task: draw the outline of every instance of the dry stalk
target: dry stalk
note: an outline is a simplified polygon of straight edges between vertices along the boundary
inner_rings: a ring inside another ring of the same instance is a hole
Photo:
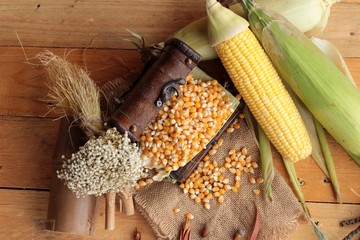
[[[71,114],[77,121],[88,137],[100,135],[103,129],[103,124],[101,116],[100,101],[100,96],[98,88],[94,82],[89,76],[87,72],[78,66],[72,64],[60,57],[47,50],[37,55],[37,57],[43,65],[47,73],[49,82],[48,83],[50,91],[48,96],[54,106],[63,110],[65,116]]]

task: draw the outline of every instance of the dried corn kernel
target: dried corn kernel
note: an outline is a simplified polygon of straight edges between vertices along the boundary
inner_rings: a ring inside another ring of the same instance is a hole
[[[257,162],[253,162],[255,161],[251,162],[251,166],[255,169],[259,167],[258,166]]]
[[[173,213],[175,213],[175,214],[180,212],[180,209],[178,208],[173,208]]]
[[[179,87],[179,96],[174,96],[164,104],[157,117],[148,125],[140,139],[140,144],[143,151],[143,158],[147,157],[151,158],[152,165],[157,168],[161,167],[167,172],[173,171],[184,165],[206,146],[215,135],[217,131],[221,128],[233,111],[228,97],[224,97],[225,93],[216,80],[210,81],[218,84],[210,84],[188,77],[187,84]],[[217,145],[209,153],[210,156],[216,153],[216,148],[222,144],[223,140],[219,139]]]
[[[249,179],[248,179],[250,183],[255,184],[256,182],[255,178],[253,177],[249,177]]]
[[[259,195],[260,193],[260,189],[254,189],[253,192],[255,195]]]
[[[263,179],[259,177],[259,178],[256,179],[256,182],[257,184],[261,184],[263,181]]]
[[[186,218],[190,220],[194,219],[194,217],[191,213],[187,213],[186,216]]]

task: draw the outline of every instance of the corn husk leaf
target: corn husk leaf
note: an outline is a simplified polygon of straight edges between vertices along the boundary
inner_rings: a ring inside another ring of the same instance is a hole
[[[211,46],[214,46],[233,37],[239,33],[245,30],[249,27],[249,23],[245,19],[240,17],[236,15],[229,9],[223,7],[220,3],[215,0],[207,0],[206,2],[207,14],[209,23],[208,26],[208,30],[210,41]],[[230,22],[233,24],[228,24]]]
[[[263,184],[265,189],[266,198],[271,201],[273,200],[272,189],[272,184],[274,177],[274,170],[272,154],[270,141],[269,140],[259,125],[258,127],[259,141],[260,149],[261,165],[262,175],[264,180]]]
[[[192,75],[194,79],[201,79],[205,81],[211,80],[215,79],[213,78],[206,73],[200,68],[199,67],[195,67],[191,72]]]
[[[328,239],[322,232],[318,226],[314,221],[314,220],[310,218],[310,221],[313,228],[319,240],[328,240]]]
[[[253,0],[262,6],[271,10],[285,18],[301,31],[309,36],[315,35],[323,31],[327,25],[328,19],[330,15],[331,7],[335,2],[340,2],[340,0],[275,0]],[[243,17],[244,10],[241,4],[235,4],[229,8],[239,15]],[[237,1],[241,3],[241,0]]]
[[[310,138],[312,146],[312,151],[311,155],[312,157],[320,168],[329,179],[331,177],[330,176],[328,172],[320,143],[316,129],[313,116],[296,95],[289,87],[288,90],[303,120],[307,130],[310,136]]]
[[[310,211],[309,210],[305,202],[305,199],[301,189],[300,183],[299,183],[295,168],[294,163],[286,160],[283,160],[285,167],[289,176],[289,179],[298,198],[306,214],[311,217]]]
[[[257,145],[258,148],[260,148],[260,145],[258,139],[258,135],[256,134],[257,130],[257,125],[258,125],[255,119],[251,113],[246,104],[243,110],[243,112],[245,116],[245,120],[250,130],[251,134],[252,135],[256,145]]]
[[[313,37],[311,37],[311,41],[332,61],[346,76],[354,85],[356,85],[350,72],[341,54],[338,50],[330,41]]]
[[[247,14],[243,7],[240,3],[236,3],[231,5],[230,4],[229,9],[238,15],[246,19],[247,18]]]
[[[324,130],[321,124],[316,120],[314,120],[318,136],[321,144],[322,152],[324,156],[327,170],[329,174],[329,178],[332,184],[335,195],[338,202],[341,202],[340,191],[340,190],[336,174],[336,172],[333,160],[328,142],[326,138],[326,135]]]
[[[181,29],[170,37],[173,38],[178,38],[184,42],[201,55],[203,61],[214,59],[218,57],[215,49],[211,47],[210,42],[208,37],[207,22],[207,17],[203,17],[193,22]]]

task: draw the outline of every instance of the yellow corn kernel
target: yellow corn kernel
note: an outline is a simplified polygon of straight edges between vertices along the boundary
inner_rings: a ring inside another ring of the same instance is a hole
[[[260,178],[256,178],[256,182],[257,184],[261,184],[263,181],[263,179],[259,177]]]
[[[257,162],[251,162],[251,166],[255,169],[259,167],[258,166]]]
[[[235,148],[231,148],[228,153],[230,155],[232,155],[236,153],[236,149]]]
[[[250,183],[255,184],[256,182],[255,178],[253,177],[249,177],[249,179],[248,179]]]
[[[197,204],[201,203],[201,198],[200,197],[196,197],[194,200],[196,204],[197,202]]]
[[[178,208],[173,208],[173,213],[175,213],[175,214],[180,212],[180,209]]]
[[[194,217],[191,213],[187,213],[186,216],[186,218],[190,220],[194,219]]]
[[[268,57],[254,35],[249,28],[248,28],[228,40],[214,46],[224,66],[238,91],[241,92],[242,96],[255,118],[277,150],[280,152],[284,159],[295,162],[309,156],[311,152],[311,143],[308,133],[295,105]]]
[[[253,192],[255,195],[259,195],[260,193],[260,189],[254,189]]]

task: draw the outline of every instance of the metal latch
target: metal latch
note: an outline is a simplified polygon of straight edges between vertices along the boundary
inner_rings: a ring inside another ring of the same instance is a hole
[[[176,93],[178,96],[179,94],[178,89],[179,85],[185,85],[186,81],[185,79],[181,78],[180,79],[172,80],[167,83],[166,84],[163,89],[161,94],[156,101],[156,106],[159,108],[168,100],[172,97],[172,95]]]

